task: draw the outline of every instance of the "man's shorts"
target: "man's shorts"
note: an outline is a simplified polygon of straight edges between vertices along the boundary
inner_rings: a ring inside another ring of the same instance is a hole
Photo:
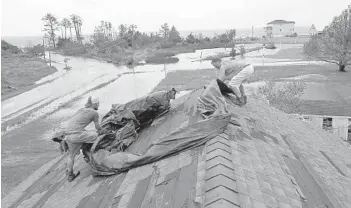
[[[67,142],[69,155],[70,155],[74,156],[79,155],[80,151],[80,150],[82,147],[83,143],[74,143],[67,141],[65,142]]]
[[[74,155],[74,156],[78,155],[81,148],[84,143],[94,143],[98,136],[97,132],[95,131],[84,131],[76,134],[66,135],[65,141],[66,140],[69,150],[68,150],[70,155]]]
[[[251,65],[247,65],[249,66],[244,67],[239,73],[230,80],[229,85],[234,87],[239,87],[242,83],[244,81],[250,77],[254,72],[254,67]]]

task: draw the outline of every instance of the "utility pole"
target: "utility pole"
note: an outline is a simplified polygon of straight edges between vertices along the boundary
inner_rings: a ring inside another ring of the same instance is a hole
[[[43,54],[44,60],[46,63],[46,59],[45,48],[45,37],[43,37],[43,47],[44,53]]]
[[[51,59],[51,54],[50,43],[49,46],[49,55],[50,67],[52,66]]]
[[[48,37],[47,36],[45,37],[49,39],[48,40],[49,45],[48,43],[49,54],[49,58],[50,68],[52,66],[51,57],[51,53],[50,42],[50,38]]]
[[[252,26],[252,38],[253,40],[254,32],[254,26]]]

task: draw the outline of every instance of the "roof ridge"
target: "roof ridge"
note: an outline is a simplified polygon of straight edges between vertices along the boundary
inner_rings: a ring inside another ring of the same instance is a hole
[[[231,207],[236,208],[241,207],[239,201],[239,194],[237,190],[235,175],[234,164],[232,160],[233,157],[228,134],[223,133],[208,141],[205,146],[201,158],[201,163],[199,159],[197,185],[196,193],[197,201],[205,207]],[[225,132],[227,132],[228,126],[234,124],[228,124]]]

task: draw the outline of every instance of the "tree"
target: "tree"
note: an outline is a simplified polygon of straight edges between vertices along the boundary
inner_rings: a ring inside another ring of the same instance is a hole
[[[80,16],[76,15],[77,14],[73,14],[70,16],[75,30],[76,36],[76,40],[82,44],[83,37],[82,36],[81,27],[83,22]]]
[[[65,18],[63,18],[61,22],[61,26],[65,27],[64,28],[64,39],[67,39],[67,28],[70,28],[71,27],[71,23],[69,19]]]
[[[226,31],[228,39],[231,41],[234,41],[234,39],[236,35],[236,30],[234,29],[230,29],[232,30]]]
[[[230,53],[230,56],[234,59],[236,55],[236,51],[235,46],[233,46]]]
[[[244,46],[242,44],[240,47],[240,55],[243,56],[244,56],[244,55],[246,52],[246,50]]]
[[[127,31],[127,25],[123,24],[122,24],[118,26],[119,33],[118,34],[119,37],[124,37],[126,35]]]
[[[137,25],[132,24],[130,25],[129,25],[128,29],[128,33],[132,35],[134,35],[135,31],[136,33]]]
[[[175,27],[176,26],[172,26],[171,30],[169,32],[169,40],[174,43],[176,43],[181,42],[181,38],[179,33]]]
[[[44,53],[45,52],[44,49],[43,45],[39,44],[37,45],[36,45],[32,47],[27,47],[26,46],[25,51],[28,53],[34,56],[42,56]]]
[[[71,21],[68,21],[67,24],[68,29],[69,27],[70,33],[70,40],[73,40],[72,33],[72,25]]]
[[[345,9],[340,16],[335,17],[330,25],[325,27],[322,34],[318,34],[314,35],[310,38],[309,42],[304,45],[304,52],[309,56],[320,60],[338,65],[340,72],[345,72],[345,66],[350,65],[351,57],[351,22],[349,12]]]
[[[165,24],[161,25],[160,33],[164,36],[162,37],[165,38],[165,39],[169,37],[169,33],[170,29],[169,28],[168,23],[163,23]]]
[[[44,22],[44,32],[45,30],[50,38],[51,43],[52,42],[54,47],[56,47],[55,42],[55,38],[56,36],[55,31],[59,30],[58,29],[59,23],[57,19],[53,14],[49,13],[47,13],[42,19]]]
[[[187,37],[186,40],[187,43],[192,44],[196,43],[197,41],[195,37],[191,32]]]

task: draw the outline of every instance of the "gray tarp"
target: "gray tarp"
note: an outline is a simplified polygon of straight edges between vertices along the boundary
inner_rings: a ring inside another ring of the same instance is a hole
[[[152,144],[144,155],[136,157],[127,152],[123,154],[119,152],[114,154],[110,154],[105,151],[104,152],[98,151],[101,142],[107,135],[103,135],[99,137],[92,148],[91,154],[90,156],[93,174],[94,176],[105,175],[112,175],[127,171],[132,168],[133,168],[155,162],[178,153],[184,151],[200,146],[204,144],[211,139],[224,132],[230,120],[230,116],[227,112],[225,101],[220,92],[216,81],[214,80],[205,90],[198,100],[198,106],[201,113],[205,113],[206,119],[199,118],[196,122],[176,130],[173,132],[161,138],[155,139],[156,143]],[[124,134],[128,134],[127,130]]]

